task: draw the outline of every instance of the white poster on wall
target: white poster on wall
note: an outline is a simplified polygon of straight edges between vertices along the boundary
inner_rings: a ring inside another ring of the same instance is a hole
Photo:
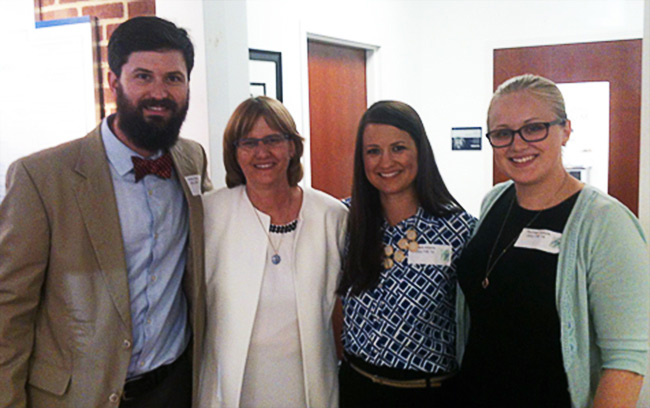
[[[4,197],[7,166],[17,159],[37,151],[83,136],[98,124],[95,91],[95,69],[93,57],[92,26],[88,17],[48,22],[39,28],[13,29],[0,28],[0,35],[12,41],[0,41],[0,55],[9,56],[0,60],[0,77],[4,78],[0,106],[0,201]]]
[[[566,168],[573,174],[580,177],[584,181],[607,193],[608,186],[609,140],[610,82],[584,82],[576,83],[557,84],[564,97],[568,117],[571,121],[573,131],[569,141],[563,151],[563,162]]]

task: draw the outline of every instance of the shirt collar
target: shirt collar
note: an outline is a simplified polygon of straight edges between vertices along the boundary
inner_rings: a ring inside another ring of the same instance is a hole
[[[423,218],[425,214],[424,209],[419,205],[415,214],[410,217],[403,220],[398,223],[394,226],[391,226],[385,218],[383,222],[383,226],[384,230],[393,231],[396,229],[405,230],[417,224],[417,220]]]
[[[109,162],[120,176],[124,176],[133,170],[132,156],[143,158],[142,156],[131,149],[118,139],[109,126],[109,121],[113,121],[114,115],[110,115],[102,120],[100,131],[105,148],[107,156]],[[154,159],[161,156],[163,152],[158,152],[148,159]]]

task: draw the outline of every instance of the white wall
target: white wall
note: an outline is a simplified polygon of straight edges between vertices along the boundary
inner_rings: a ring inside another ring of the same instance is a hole
[[[470,212],[477,214],[481,198],[492,184],[491,148],[487,144],[481,152],[451,152],[450,131],[452,127],[481,126],[485,129],[485,113],[492,89],[492,53],[494,48],[636,38],[643,36],[643,0],[527,0],[436,0],[368,1],[364,0],[332,1],[248,0],[248,35],[250,47],[283,52],[285,103],[296,119],[302,133],[308,137],[308,116],[306,66],[306,33],[310,33],[380,46],[377,53],[379,69],[377,99],[397,99],[411,104],[422,117],[433,147],[439,167],[450,190]],[[310,154],[307,150],[304,164],[308,167]]]
[[[0,27],[7,32],[19,30],[33,30],[35,21],[34,17],[34,6],[33,2],[21,0],[4,0],[0,2]]]
[[[204,13],[202,1],[184,0],[185,7],[181,7],[178,0],[156,0],[156,13],[158,17],[164,18],[187,30],[195,48],[195,63],[190,78],[190,108],[186,119],[181,130],[181,136],[195,140],[202,144],[210,156],[208,147],[209,143],[208,118],[206,61],[205,44],[205,30],[203,24]]]
[[[237,0],[156,0],[156,14],[160,17],[168,19],[188,30],[195,47],[195,65],[190,82],[190,107],[186,121],[182,129],[182,136],[199,141],[205,148],[209,157],[212,182],[217,187],[225,186],[225,171],[222,158],[222,135],[227,121],[235,107],[249,95],[248,76],[248,51],[246,2]]]

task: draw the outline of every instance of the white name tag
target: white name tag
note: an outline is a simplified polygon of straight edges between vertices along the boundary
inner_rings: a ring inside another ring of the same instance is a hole
[[[185,179],[193,196],[200,196],[201,194],[201,176],[197,174],[195,175],[190,175],[185,177]]]
[[[513,247],[533,249],[553,254],[558,254],[562,235],[563,234],[552,231],[526,228],[522,230],[522,231]]]
[[[448,245],[420,244],[417,251],[408,251],[408,264],[420,264],[431,265],[448,266],[451,264],[452,254],[452,247]]]

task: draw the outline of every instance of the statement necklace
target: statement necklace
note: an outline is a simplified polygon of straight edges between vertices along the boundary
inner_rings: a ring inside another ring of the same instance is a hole
[[[390,244],[386,244],[384,247],[384,256],[383,265],[386,270],[391,269],[395,263],[402,263],[406,258],[406,252],[416,252],[420,246],[417,241],[418,235],[416,229],[422,217],[422,208],[418,207],[413,215],[407,218],[408,219],[415,217],[414,221],[408,221],[404,227],[409,227],[402,238],[397,243],[397,249]]]
[[[399,240],[397,244],[398,249],[396,249],[391,245],[384,245],[384,252],[385,256],[383,264],[385,269],[393,268],[394,262],[400,263],[406,258],[405,251],[417,251],[418,247],[417,238],[417,233],[414,229],[410,229],[405,233],[406,237]]]
[[[493,263],[492,261],[493,256],[502,234],[516,199],[516,190],[509,205],[507,212],[496,239],[489,254],[485,276],[481,283],[482,289],[487,289],[490,283],[489,276],[498,263],[502,256],[515,244],[521,233],[533,223],[546,209],[538,211],[528,222],[519,233],[517,233],[510,243],[508,243],[495,259]],[[565,176],[559,188],[549,202],[552,203],[558,197],[564,186],[568,178],[568,174],[566,172]]]
[[[288,223],[283,225],[279,225],[271,224],[268,230],[272,233],[283,234],[291,232],[295,230],[296,230],[297,226],[298,219],[296,219]]]

